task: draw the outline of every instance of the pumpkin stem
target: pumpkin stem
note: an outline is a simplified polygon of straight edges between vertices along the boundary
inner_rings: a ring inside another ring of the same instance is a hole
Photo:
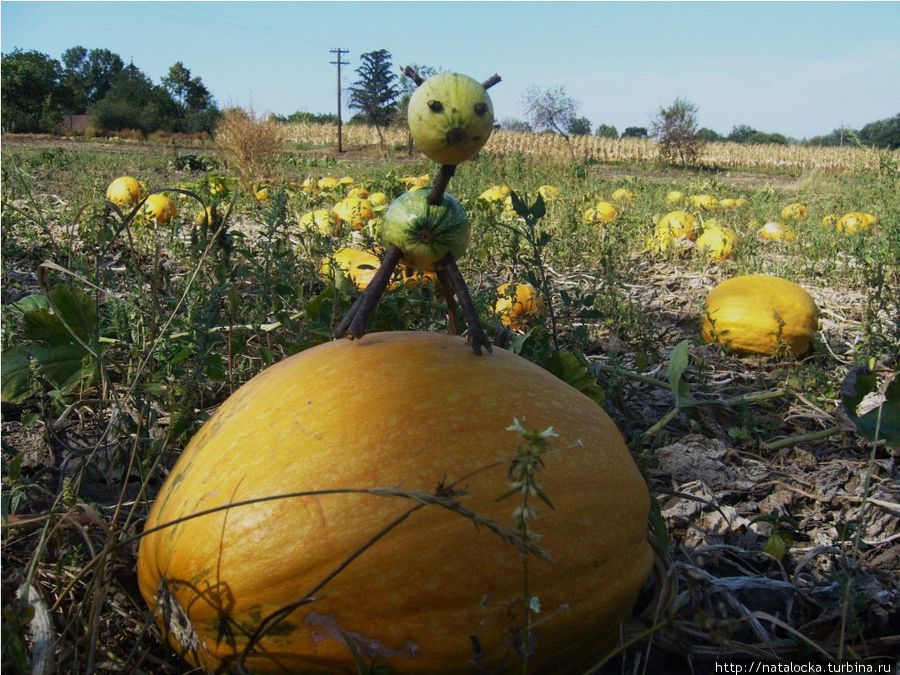
[[[409,66],[404,66],[406,67],[401,68],[401,72],[408,77],[414,81],[417,86],[420,86],[425,80],[413,69]]]
[[[360,338],[365,334],[367,322],[387,288],[389,281],[402,256],[400,249],[392,244],[387,250],[381,264],[364,292],[354,304],[333,333],[334,339],[339,339],[345,336],[352,338]]]
[[[469,339],[470,344],[475,354],[480,356],[482,346],[489,352],[492,352],[492,347],[490,342],[483,330],[476,310],[466,283],[458,267],[453,254],[449,253],[439,262],[439,266],[445,269],[453,292],[458,298],[468,325]]]
[[[442,203],[444,193],[449,185],[450,180],[456,172],[456,165],[443,164],[438,174],[435,179],[432,189],[428,197],[427,202],[429,205],[436,206]]]

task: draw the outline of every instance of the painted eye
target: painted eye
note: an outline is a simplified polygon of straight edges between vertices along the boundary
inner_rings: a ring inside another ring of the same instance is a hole
[[[444,107],[440,101],[435,100],[431,100],[427,104],[430,110],[435,113],[439,113],[443,111]]]
[[[474,105],[474,110],[477,115],[482,116],[487,112],[488,108],[486,103],[482,102],[479,102]]]

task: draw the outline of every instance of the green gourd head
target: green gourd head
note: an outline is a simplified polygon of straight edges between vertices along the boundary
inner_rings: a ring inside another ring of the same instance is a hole
[[[465,75],[454,73],[440,73],[425,80],[414,92],[408,105],[408,125],[415,144],[427,157],[441,164],[456,165],[474,156],[486,143],[493,129],[494,117],[492,102],[484,85]]]

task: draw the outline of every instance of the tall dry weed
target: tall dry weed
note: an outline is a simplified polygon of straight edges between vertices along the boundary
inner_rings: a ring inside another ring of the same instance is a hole
[[[245,109],[237,107],[225,109],[215,131],[215,142],[222,152],[229,167],[235,172],[243,187],[248,190],[252,190],[256,184],[277,182],[280,177],[280,164],[277,159],[284,139],[284,127],[274,121],[257,114],[252,107]]]

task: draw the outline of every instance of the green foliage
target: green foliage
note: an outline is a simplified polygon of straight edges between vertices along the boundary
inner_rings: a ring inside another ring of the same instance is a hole
[[[28,296],[14,305],[21,312],[24,325],[24,337],[28,342],[4,351],[2,355],[2,400],[8,402],[21,402],[30,396],[35,389],[36,381],[45,381],[64,394],[80,384],[89,385],[98,375],[96,331],[97,327],[97,314],[95,301],[88,294],[78,289],[60,284],[51,289],[48,302],[44,296]]]
[[[178,106],[177,119],[173,125],[174,130],[188,133],[204,131],[210,133],[214,130],[219,111],[212,96],[199,76],[192,76],[191,71],[184,66],[182,62],[178,61],[170,68],[169,72],[162,80],[162,86],[171,96]]]
[[[900,447],[900,377],[895,376],[885,390],[883,403],[861,415],[858,414],[858,407],[866,396],[877,390],[877,377],[867,366],[859,366],[849,370],[841,388],[841,398],[847,414],[856,426],[858,433],[869,440],[884,439],[892,447]]]
[[[70,112],[74,114],[86,113],[90,106],[102,100],[112,85],[113,80],[124,68],[124,63],[119,55],[107,49],[93,49],[89,51],[80,45],[66,50],[62,55],[63,81],[72,91],[72,106]]]
[[[396,107],[399,91],[395,83],[398,78],[392,69],[391,54],[386,50],[383,49],[362,54],[360,67],[355,70],[359,78],[350,89],[349,108],[360,111],[367,123],[375,126],[381,134],[381,129],[390,125],[396,114]]]
[[[614,125],[606,124],[601,124],[596,127],[595,134],[597,137],[608,138],[618,138],[618,131]]]
[[[113,78],[112,85],[104,98],[90,108],[93,123],[99,130],[110,131],[122,129],[138,129],[145,134],[164,128],[173,128],[179,115],[178,105],[163,87],[153,84],[149,78],[133,65],[129,65]]]
[[[574,136],[586,136],[591,134],[591,122],[585,117],[572,117],[567,124],[568,133]]]
[[[647,128],[643,127],[627,127],[622,133],[622,138],[644,138],[648,137],[648,132]]]
[[[0,67],[0,88],[3,104],[2,120],[4,131],[21,133],[51,131],[60,123],[66,110],[70,108],[71,91],[62,83],[62,71],[58,62],[47,55],[33,50],[27,51],[17,50],[3,55]]]
[[[671,164],[677,162],[684,166],[692,165],[696,163],[701,153],[704,142],[699,133],[699,127],[697,118],[698,108],[694,103],[682,98],[677,98],[669,107],[659,107],[651,128],[650,135],[658,141],[660,160]]]
[[[744,124],[733,127],[727,138],[728,141],[744,144],[773,144],[786,145],[789,141],[784,135],[777,133],[769,133],[757,131],[748,125]],[[710,140],[719,140],[717,139],[707,139]]]
[[[885,149],[894,150],[900,149],[900,113],[892,117],[869,123],[862,127],[859,132],[859,139],[863,144]]]

